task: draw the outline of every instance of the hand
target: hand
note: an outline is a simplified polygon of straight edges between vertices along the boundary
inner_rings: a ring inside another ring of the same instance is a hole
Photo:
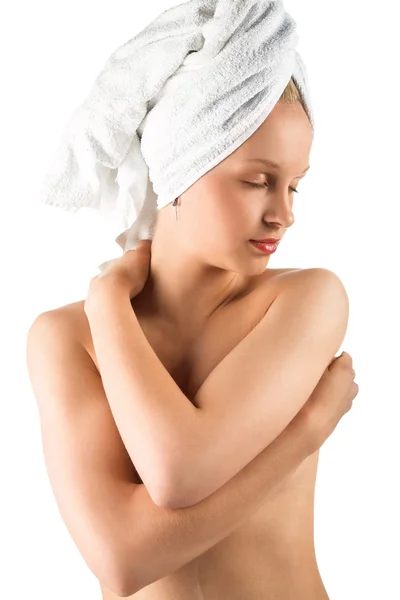
[[[354,382],[355,374],[352,364],[352,357],[344,351],[341,356],[333,358],[320,379],[316,387],[309,398],[294,418],[301,420],[309,434],[312,452],[317,451],[331,434],[340,420],[352,407],[352,402],[359,390],[359,386]]]
[[[89,287],[89,292],[88,296],[104,285],[116,285],[125,289],[129,293],[129,297],[132,298],[140,293],[143,289],[149,276],[151,259],[151,240],[139,240],[136,250],[129,250],[121,257],[116,259],[100,274],[91,279]]]

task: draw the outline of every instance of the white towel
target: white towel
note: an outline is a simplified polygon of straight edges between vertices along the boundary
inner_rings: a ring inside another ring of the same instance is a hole
[[[98,209],[105,219],[110,233],[125,252],[135,247],[140,239],[152,239],[157,219],[157,211],[173,201],[201,177],[238,148],[262,124],[277,102],[292,76],[302,98],[313,130],[314,121],[305,66],[296,48],[298,41],[295,21],[285,10],[281,1],[253,0],[191,0],[163,12],[138,34],[113,52],[97,77],[87,98],[72,114],[41,190],[40,202],[74,212],[83,207]],[[101,272],[111,260],[98,266]]]

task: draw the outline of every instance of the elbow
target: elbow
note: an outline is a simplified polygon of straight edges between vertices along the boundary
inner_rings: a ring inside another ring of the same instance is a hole
[[[199,486],[195,492],[196,493],[189,493],[189,491],[185,491],[182,487],[177,487],[167,496],[163,498],[162,504],[158,505],[169,509],[177,509],[186,508],[197,504],[205,498],[208,494],[201,494],[202,491]]]
[[[201,470],[199,464],[194,462],[187,453],[174,462],[174,467],[168,468],[164,466],[163,471],[163,476],[158,478],[157,485],[154,486],[152,491],[148,486],[147,488],[154,503],[161,508],[176,509],[189,507],[198,503],[215,490],[206,490],[207,482],[209,482],[211,469],[208,470],[208,477],[202,477],[201,473],[204,473],[203,462]]]
[[[135,584],[132,580],[132,574],[127,575],[126,573],[122,571],[120,563],[116,564],[116,560],[111,566],[110,564],[99,573],[94,573],[103,587],[107,588],[113,595],[120,597],[127,597],[134,593]]]
[[[112,588],[108,588],[112,593],[112,594],[116,596],[125,598],[126,597],[130,597],[137,593],[137,592],[145,586],[139,586],[139,587],[135,585],[133,587],[130,583],[129,585],[125,583],[121,582],[121,584]]]
[[[198,476],[195,479],[187,477],[180,472],[179,477],[175,479],[171,478],[168,487],[164,487],[164,490],[159,490],[157,498],[153,501],[159,506],[163,508],[174,509],[186,508],[197,504],[209,495],[211,493],[203,489],[201,482],[205,483],[204,479]],[[192,469],[193,475],[196,469]]]
[[[129,582],[121,581],[119,585],[110,590],[114,594],[119,597],[130,597],[137,593],[143,586],[138,586]]]
[[[172,469],[168,468],[164,464],[162,468],[157,469],[153,469],[152,474],[153,476],[149,478],[142,477],[143,482],[153,503],[160,508],[170,508],[168,509],[180,508],[182,497],[184,494],[184,483],[187,479],[184,474],[184,470],[180,468],[173,471],[179,473],[179,483],[177,486],[177,478],[172,475]],[[158,476],[154,476],[156,472]]]
[[[191,505],[192,503],[193,502],[188,502],[183,499],[180,497],[170,495],[162,500],[162,502],[157,503],[158,506],[162,508],[173,509],[177,509],[184,508]]]
[[[116,584],[111,586],[104,584],[107,589],[114,595],[120,597],[128,597],[134,595],[138,591],[136,588],[126,584],[125,581],[119,580]]]
[[[160,508],[178,508],[177,503],[177,499],[179,501],[175,492],[175,487],[168,482],[163,481],[163,482],[151,488],[148,485],[147,489],[150,497],[154,504]]]
[[[204,451],[200,461],[189,463],[187,468],[180,468],[174,475],[170,477],[168,489],[162,499],[162,506],[165,508],[175,509],[186,508],[196,505],[214,493],[224,485],[228,479],[224,479],[224,472],[222,468],[218,468],[213,460],[208,461]]]
[[[81,553],[90,569],[102,585],[110,591],[113,596],[122,597],[127,597],[131,595],[139,589],[138,583],[142,576],[141,569],[140,545],[136,545],[136,537],[134,547],[129,541],[129,537],[126,532],[126,527],[113,527],[111,532],[101,537],[97,535],[94,537],[84,536],[90,548],[91,552],[82,552],[83,548],[81,548]]]
[[[182,484],[176,486],[171,480],[167,483],[160,484],[152,489],[148,486],[147,488],[149,495],[154,504],[160,508],[175,509],[182,508],[191,504],[188,501],[188,495],[185,491],[185,489]]]
[[[154,504],[160,508],[175,509],[182,508],[185,506],[185,502],[183,500],[181,495],[178,496],[173,490],[172,486],[167,492],[165,488],[157,490],[156,494],[148,492],[151,497]]]
[[[139,584],[140,572],[140,566],[137,560],[132,556],[132,552],[125,551],[121,558],[121,553],[114,553],[113,561],[109,561],[107,567],[102,570],[102,578],[99,577],[102,587],[103,585],[114,595],[120,597],[127,597],[131,596],[145,586]]]

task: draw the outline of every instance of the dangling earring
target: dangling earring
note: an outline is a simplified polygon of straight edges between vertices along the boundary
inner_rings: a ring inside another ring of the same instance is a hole
[[[176,220],[180,220],[178,218],[178,198],[176,198],[173,203],[173,207],[174,205],[176,209]]]

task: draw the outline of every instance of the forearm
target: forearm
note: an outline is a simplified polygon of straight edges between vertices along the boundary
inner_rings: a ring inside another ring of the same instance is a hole
[[[312,452],[309,433],[300,424],[299,419],[294,419],[278,437],[229,481],[211,495],[195,505],[177,509],[160,508],[153,503],[144,485],[138,487],[130,500],[125,503],[125,507],[120,516],[120,530],[124,532],[124,538],[121,542],[121,570],[125,574],[124,587],[131,594],[175,571],[212,547],[230,534],[267,501],[277,489],[284,479],[291,475]],[[135,524],[131,529],[129,523]]]
[[[183,448],[188,452],[198,423],[198,410],[182,392],[153,350],[144,333],[133,310],[128,293],[122,287],[109,285],[101,286],[85,307],[104,389],[117,427],[129,455],[152,498],[157,504],[167,498],[170,482],[169,473],[174,472]]]

